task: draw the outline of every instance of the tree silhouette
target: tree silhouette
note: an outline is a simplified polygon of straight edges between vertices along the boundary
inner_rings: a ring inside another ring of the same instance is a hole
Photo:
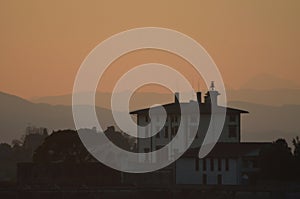
[[[294,146],[294,165],[295,175],[296,179],[300,180],[300,169],[299,171],[300,165],[300,141],[298,136],[295,138],[294,138],[292,142]]]
[[[89,137],[87,145],[101,148],[104,143],[100,143],[100,136],[106,136],[116,145],[126,150],[130,150],[130,145],[127,137],[122,134],[122,133],[115,131],[114,127],[110,127],[103,133],[98,133],[91,129],[82,129],[78,131],[72,130],[61,130],[54,132],[49,136],[45,140],[43,144],[36,150],[33,156],[33,161],[36,162],[73,162],[80,163],[92,161],[96,161],[94,158],[87,150],[80,139],[78,132],[85,134],[86,137]]]
[[[263,149],[262,150],[260,155],[261,161],[261,175],[262,179],[267,180],[291,180],[293,177],[293,156],[291,150],[288,146],[287,142],[283,139],[278,139],[269,146]]]
[[[300,141],[298,136],[295,138],[294,138],[292,142],[294,146],[294,155],[296,159],[300,159]]]
[[[35,152],[33,156],[33,161],[36,162],[73,162],[80,163],[84,162],[89,161],[93,159],[82,143],[79,137],[77,132],[73,130],[58,130],[60,131],[53,132],[50,136],[46,138],[44,142]]]

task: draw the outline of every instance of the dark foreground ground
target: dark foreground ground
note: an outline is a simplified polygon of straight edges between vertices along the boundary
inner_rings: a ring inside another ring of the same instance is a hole
[[[112,199],[133,199],[137,198],[142,199],[192,199],[196,198],[207,199],[279,199],[300,199],[300,186],[293,185],[275,186],[259,186],[254,187],[232,186],[225,186],[220,187],[214,186],[201,187],[191,186],[157,187],[61,187],[57,186],[45,187],[19,187],[13,184],[9,185],[1,186],[0,191],[0,199],[70,199]]]

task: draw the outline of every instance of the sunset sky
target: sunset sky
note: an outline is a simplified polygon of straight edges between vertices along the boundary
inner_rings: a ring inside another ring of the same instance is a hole
[[[178,1],[139,1],[44,1],[33,0],[21,1],[0,1],[0,91],[6,92],[27,98],[56,95],[71,93],[75,76],[83,60],[96,45],[113,34],[133,28],[149,26],[155,26],[173,29],[188,35],[198,41],[209,53],[217,64],[226,84],[230,88],[238,88],[249,79],[261,74],[270,74],[284,79],[291,80],[300,85],[300,58],[299,54],[300,38],[300,1],[276,1],[272,0],[242,1]],[[155,60],[168,64],[187,74],[192,73],[188,68],[188,64],[172,55],[163,52],[154,51],[150,52],[135,52],[121,58],[114,63],[105,81],[114,81],[129,68],[135,65]],[[103,85],[103,90],[109,90],[111,85]]]

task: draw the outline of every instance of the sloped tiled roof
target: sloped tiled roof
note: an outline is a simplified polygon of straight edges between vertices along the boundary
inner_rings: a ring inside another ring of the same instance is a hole
[[[180,111],[180,107],[183,107],[188,113],[192,113],[195,112],[194,106],[192,105],[198,104],[200,113],[202,114],[204,113],[208,114],[211,113],[211,105],[207,103],[199,103],[195,101],[190,101],[192,102],[176,103],[172,103],[161,105],[165,108],[166,112],[170,114],[175,113],[179,113]],[[238,109],[227,107],[221,106],[217,106],[216,109],[217,113],[219,110],[220,112],[225,110],[228,113],[250,113],[247,111]],[[150,108],[146,108],[144,109],[136,110],[129,113],[132,114],[144,114],[148,113],[149,109]]]
[[[249,142],[233,143],[229,143],[221,142],[216,144],[212,150],[206,157],[240,157],[244,156],[251,155],[252,152],[259,150],[259,151],[263,148],[271,144],[272,143],[262,142]],[[189,157],[198,157],[199,148],[192,148],[194,149],[190,149],[182,156]]]

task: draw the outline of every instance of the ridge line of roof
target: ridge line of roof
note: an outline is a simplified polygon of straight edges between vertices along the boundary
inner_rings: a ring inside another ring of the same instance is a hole
[[[225,108],[229,110],[236,111],[237,111],[241,113],[249,113],[249,112],[244,110],[230,107],[219,106],[218,104],[219,109],[220,108]],[[151,108],[144,108],[140,109],[128,112],[131,114],[138,114],[138,112],[141,112],[149,110]],[[174,103],[169,103],[161,105],[161,106],[165,107],[166,106],[176,105],[177,103],[173,102]],[[182,102],[180,103],[178,104],[189,104],[192,102]],[[200,105],[198,102],[199,106],[203,105],[201,106],[206,106],[208,105],[204,103],[200,103]],[[153,108],[157,107],[159,106],[156,106]],[[201,113],[201,110],[200,111]]]

